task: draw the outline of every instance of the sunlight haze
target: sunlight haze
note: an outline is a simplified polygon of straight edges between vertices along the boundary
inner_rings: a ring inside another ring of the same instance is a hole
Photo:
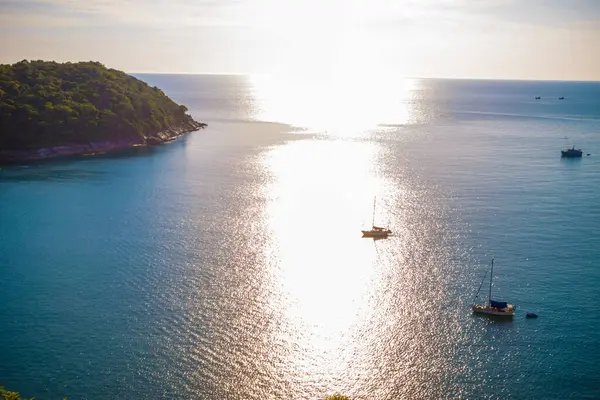
[[[378,74],[418,77],[600,80],[600,0],[561,0],[396,0],[351,1],[331,0],[276,1],[272,0],[174,0],[170,1],[112,0],[1,0],[0,5],[1,63],[12,63],[26,58],[62,61],[97,60],[111,67],[131,72],[182,73],[228,73],[273,74],[317,78],[322,76]]]

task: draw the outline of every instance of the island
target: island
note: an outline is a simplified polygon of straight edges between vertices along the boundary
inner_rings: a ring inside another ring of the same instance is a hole
[[[121,71],[108,68],[98,62],[59,63],[55,62],[24,60],[11,65],[0,65],[0,163],[20,163],[65,156],[100,154],[162,144],[190,132],[203,128],[207,125],[194,120],[187,112],[187,108],[174,102],[163,91]]]

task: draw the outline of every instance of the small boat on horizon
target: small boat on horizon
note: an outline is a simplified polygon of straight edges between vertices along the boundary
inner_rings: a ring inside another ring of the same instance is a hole
[[[386,238],[393,232],[389,229],[384,227],[375,226],[375,222],[376,200],[376,196],[374,199],[373,213],[372,224],[372,228],[369,230],[361,230],[363,237],[377,238],[378,239]]]
[[[575,149],[575,148],[574,144],[572,148],[566,148],[562,150],[561,151],[561,157],[569,158],[573,158],[582,157],[583,151],[580,149]]]
[[[492,316],[513,317],[515,309],[514,305],[502,301],[498,301],[492,300],[491,293],[492,287],[493,271],[494,259],[492,259],[491,266],[489,289],[488,302],[482,305],[473,304],[472,307],[473,312],[476,313]],[[475,298],[477,299],[483,283],[483,279],[481,283]]]

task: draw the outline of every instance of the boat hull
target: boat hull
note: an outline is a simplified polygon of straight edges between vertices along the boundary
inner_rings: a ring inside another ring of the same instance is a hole
[[[568,158],[577,158],[582,157],[583,153],[584,152],[580,149],[576,149],[575,149],[574,145],[573,148],[566,148],[562,150],[561,151],[561,157]]]
[[[388,237],[391,232],[392,231],[370,231],[362,230],[363,237],[381,238]]]
[[[514,316],[514,307],[511,305],[504,309],[500,309],[493,307],[488,306],[474,305],[472,308],[474,313],[487,315],[491,316],[512,317]]]

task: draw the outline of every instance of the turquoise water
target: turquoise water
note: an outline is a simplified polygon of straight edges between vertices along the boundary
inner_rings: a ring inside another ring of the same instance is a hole
[[[414,80],[373,85],[351,96],[338,85],[316,93],[313,86],[236,76],[189,76],[141,75],[209,124],[209,128],[167,145],[129,155],[65,160],[0,170],[0,384],[39,399],[174,398],[255,399],[317,399],[338,391],[358,399],[429,398],[502,399],[590,399],[600,397],[600,291],[600,83]],[[494,256],[494,298],[517,304],[517,315],[509,323],[472,316],[469,306]],[[371,224],[373,197],[377,195],[376,222],[391,227],[397,235],[377,242],[361,238],[360,229]],[[559,149],[573,144],[591,154],[580,159],[561,159]],[[527,311],[538,313],[539,319],[524,319]]]

